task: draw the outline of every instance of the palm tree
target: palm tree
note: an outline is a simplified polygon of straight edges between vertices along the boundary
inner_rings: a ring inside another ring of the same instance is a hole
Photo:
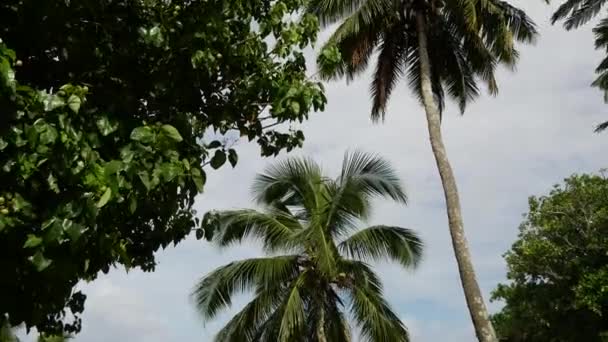
[[[537,34],[534,24],[523,11],[501,0],[309,0],[306,6],[306,12],[316,14],[323,26],[342,21],[324,47],[318,60],[320,73],[325,79],[341,78],[352,79],[366,69],[374,52],[378,51],[376,66],[371,86],[372,104],[371,116],[373,120],[383,119],[388,100],[395,85],[401,77],[407,78],[414,93],[420,100],[425,110],[431,145],[444,189],[450,233],[465,297],[478,339],[483,342],[497,341],[476,277],[463,227],[461,208],[455,177],[445,149],[440,126],[445,97],[449,96],[457,101],[462,114],[468,102],[479,95],[478,82],[486,83],[491,94],[496,94],[497,86],[494,75],[497,64],[515,65],[518,56],[513,40],[532,42]],[[336,49],[340,54],[339,62],[333,56]]]
[[[563,25],[566,30],[576,29],[585,24],[597,15],[606,2],[599,0],[567,0],[555,11],[551,18],[552,25],[558,21],[563,20]],[[608,103],[608,54],[600,63],[596,69],[597,77],[591,85],[604,91],[604,98]],[[605,17],[597,24],[593,30],[595,37],[595,45],[596,49],[608,50],[608,17]],[[608,121],[596,126],[596,132],[600,132],[608,128]],[[549,4],[549,0],[545,1]]]
[[[278,163],[256,178],[253,189],[255,201],[263,207],[261,211],[250,209],[224,211],[217,214],[219,224],[213,241],[221,246],[228,246],[248,238],[260,240],[269,256],[233,262],[211,272],[198,283],[193,294],[197,306],[205,320],[213,319],[223,309],[231,305],[232,296],[236,293],[251,290],[255,297],[220,330],[214,341],[257,341],[350,342],[350,327],[347,317],[347,309],[361,332],[361,341],[388,342],[409,341],[406,328],[383,297],[382,283],[367,262],[385,259],[412,268],[420,261],[422,243],[413,231],[404,228],[379,225],[356,231],[357,225],[368,217],[373,197],[386,197],[402,203],[406,203],[406,196],[397,176],[388,163],[377,156],[359,153],[345,155],[340,176],[336,180],[324,177],[319,166],[310,160],[294,158]]]

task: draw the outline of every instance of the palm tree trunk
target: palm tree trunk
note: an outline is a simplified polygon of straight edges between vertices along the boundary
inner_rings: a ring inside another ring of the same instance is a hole
[[[319,316],[319,319],[317,323],[317,325],[318,323],[316,335],[317,333],[317,342],[327,342],[327,340],[325,334],[325,311],[321,308]]]
[[[477,282],[466,238],[464,232],[460,201],[454,174],[448,159],[442,136],[440,124],[440,113],[432,91],[431,74],[431,68],[428,51],[426,31],[426,20],[423,12],[419,12],[416,18],[419,49],[419,60],[421,72],[421,90],[423,102],[426,113],[430,141],[443,186],[447,209],[450,232],[454,251],[458,266],[461,281],[467,304],[475,329],[477,337],[480,342],[498,342],[484,302],[481,291]]]

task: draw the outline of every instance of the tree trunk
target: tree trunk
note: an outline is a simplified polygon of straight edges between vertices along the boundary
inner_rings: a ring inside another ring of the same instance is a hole
[[[325,334],[325,312],[323,308],[321,306],[320,310],[318,324],[316,333],[317,335],[317,342],[327,342]]]
[[[484,302],[481,291],[477,282],[466,238],[464,232],[459,196],[454,175],[448,159],[442,136],[440,124],[440,113],[432,90],[431,75],[431,67],[428,52],[426,30],[426,19],[423,12],[419,12],[416,18],[419,49],[419,59],[421,74],[421,90],[423,102],[426,113],[428,129],[432,148],[442,183],[446,202],[449,226],[454,251],[458,266],[461,281],[466,301],[473,323],[477,337],[480,342],[498,342]]]

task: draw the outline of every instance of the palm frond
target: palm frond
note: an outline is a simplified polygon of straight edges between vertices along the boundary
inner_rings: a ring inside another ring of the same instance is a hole
[[[533,43],[535,42],[538,35],[536,25],[530,17],[523,10],[509,4],[508,2],[499,0],[488,0],[499,9],[501,14],[504,18],[509,29],[513,33],[513,37],[520,42]]]
[[[385,226],[372,226],[356,233],[338,245],[339,251],[349,257],[359,260],[367,260],[371,261],[386,260],[397,262],[405,267],[414,267],[419,263],[422,253],[422,242],[417,235],[411,230],[399,227]]]
[[[271,166],[263,173],[258,175],[254,181],[252,192],[257,203],[270,207],[280,207],[286,204],[292,206],[301,208],[310,213],[317,209],[319,189],[322,186],[323,180],[321,169],[318,164],[311,160],[306,158],[289,158]]]
[[[594,131],[597,133],[601,132],[608,128],[608,121],[607,121],[600,124],[596,127]]]
[[[568,1],[561,5],[552,17],[552,23],[564,19],[564,27],[568,30],[574,29],[579,27],[590,21],[594,17],[598,14],[602,7],[606,4],[606,0],[581,0],[577,1]]]
[[[301,274],[299,278],[295,281],[288,294],[282,312],[282,317],[280,326],[278,342],[288,342],[293,340],[293,336],[298,336],[299,332],[303,331],[305,324],[304,320],[305,316],[304,300],[301,295],[300,290],[304,282],[305,274]]]
[[[449,95],[458,102],[461,113],[464,113],[467,104],[478,96],[479,92],[472,68],[466,58],[457,30],[440,20],[436,20],[434,24],[434,28],[429,38],[429,46],[433,46],[433,54],[430,55],[431,63],[435,71],[433,74],[440,76]]]
[[[285,292],[282,286],[276,286],[260,292],[218,332],[215,338],[215,342],[247,342],[254,341],[258,335],[262,335],[264,325],[276,309],[282,300]]]
[[[344,158],[340,175],[338,182],[342,184],[346,187],[351,187],[353,191],[358,191],[369,197],[379,197],[388,198],[403,203],[407,203],[407,196],[399,178],[396,172],[387,160],[377,155],[356,151],[351,153],[347,153]]]
[[[404,74],[407,63],[408,42],[406,31],[406,26],[404,21],[397,21],[390,27],[382,32],[382,37],[379,49],[380,52],[377,59],[376,68],[371,85],[372,103],[371,118],[375,121],[380,119],[384,119],[387,103],[391,93],[397,82]]]
[[[328,80],[344,77],[349,81],[366,69],[370,58],[379,39],[382,31],[388,24],[386,13],[390,13],[389,8],[392,8],[392,0],[375,0],[373,1],[366,1],[353,13],[342,22],[325,44],[321,51],[334,46],[338,48],[340,52],[342,60],[338,65],[332,65],[332,68],[327,68],[319,59],[317,64],[319,72],[322,78]],[[382,6],[377,6],[377,2],[382,3]]]
[[[381,13],[386,10],[387,6],[393,6],[393,0],[309,0],[305,7],[305,12],[315,14],[318,18],[322,26],[330,25],[344,18],[356,16],[359,17],[362,23],[368,23],[372,21],[376,18],[378,13]]]
[[[299,231],[303,229],[298,220],[293,216],[281,211],[271,209],[266,212],[262,212],[250,209],[244,209],[240,210],[231,210],[219,212],[220,224],[219,230],[214,237],[214,241],[221,246],[228,246],[235,243],[240,243],[245,239],[254,238],[258,238],[262,240],[264,244],[264,248],[269,251],[285,250],[289,250],[298,243],[294,240],[295,232]]]
[[[269,286],[276,284],[284,283],[295,277],[299,273],[298,262],[298,256],[287,255],[289,256],[283,256],[249,259],[230,263],[215,270],[201,279],[197,285],[193,293],[196,306],[204,319],[207,320],[214,318],[218,312],[231,304],[231,298],[235,294],[250,290],[257,286]]]
[[[409,335],[406,328],[398,317],[382,297],[368,288],[355,286],[350,292],[351,302],[350,310],[360,329],[360,340],[365,341],[373,342],[380,341],[409,342]]]

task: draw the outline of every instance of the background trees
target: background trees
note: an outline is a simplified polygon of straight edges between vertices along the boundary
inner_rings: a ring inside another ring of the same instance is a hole
[[[383,297],[382,283],[367,262],[381,260],[389,260],[407,267],[414,267],[421,258],[422,244],[414,232],[401,227],[375,226],[359,230],[358,226],[369,214],[373,197],[384,197],[405,203],[406,197],[397,175],[386,161],[376,156],[356,153],[345,157],[340,176],[336,179],[327,178],[316,163],[305,159],[291,159],[277,164],[258,176],[253,187],[256,202],[262,206],[262,210],[244,209],[216,213],[214,241],[221,246],[229,246],[247,239],[260,239],[270,256],[232,262],[209,273],[198,283],[194,295],[198,308],[205,319],[212,319],[223,309],[231,305],[231,298],[236,293],[252,290],[255,297],[223,327],[216,337],[215,341],[303,341],[336,342],[350,341],[351,329],[345,311],[348,310],[361,332],[360,341],[409,341],[407,331],[400,319]]]
[[[608,330],[606,315],[608,311],[608,245],[608,180],[602,175],[574,175],[566,179],[564,185],[556,185],[548,195],[529,199],[529,212],[521,226],[518,239],[505,256],[507,262],[509,283],[499,285],[492,298],[505,301],[506,306],[493,318],[502,341],[557,341],[561,342],[588,341],[604,341]]]
[[[235,166],[238,154],[221,140],[208,141],[207,132],[245,137],[258,143],[264,156],[301,146],[304,136],[298,129],[278,129],[278,124],[305,120],[311,111],[324,108],[325,99],[320,85],[306,79],[304,58],[300,50],[316,38],[318,22],[311,15],[293,23],[287,15],[297,10],[302,2],[260,0],[244,2],[208,1],[173,2],[149,0],[56,1],[10,0],[0,3],[0,103],[2,110],[0,125],[0,315],[8,314],[11,325],[25,324],[46,333],[78,332],[85,296],[72,290],[79,280],[91,280],[112,266],[138,267],[147,271],[154,269],[154,251],[179,242],[195,229],[199,238],[204,234],[192,208],[195,195],[203,189],[206,179],[203,164],[218,168],[228,161]],[[68,313],[76,315],[71,323],[62,321]]]

